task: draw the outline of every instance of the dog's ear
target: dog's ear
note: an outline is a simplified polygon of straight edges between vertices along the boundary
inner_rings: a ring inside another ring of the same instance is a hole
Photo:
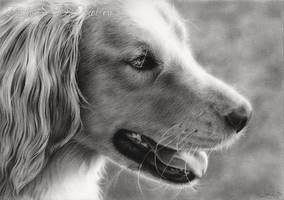
[[[31,8],[12,8],[0,16],[0,195],[8,191],[17,193],[38,174],[45,165],[49,154],[55,149],[65,144],[79,129],[81,124],[79,100],[80,96],[76,80],[76,68],[78,60],[78,44],[81,28],[86,14],[81,8],[70,4],[52,5],[46,2]]]

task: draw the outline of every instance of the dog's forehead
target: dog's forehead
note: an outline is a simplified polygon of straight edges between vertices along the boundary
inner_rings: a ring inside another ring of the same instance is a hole
[[[151,0],[134,1],[132,0],[125,4],[124,8],[126,14],[132,22],[134,22],[137,27],[142,31],[141,34],[143,37],[143,33],[151,37],[155,37],[152,39],[155,41],[179,40],[182,41],[186,39],[186,31],[182,22],[179,16],[173,7],[168,3],[164,1],[159,0],[155,0],[149,1]]]
[[[188,58],[192,56],[186,52],[188,52],[187,38],[188,40],[186,29],[182,19],[174,8],[174,6],[163,0],[130,0],[118,1],[114,0],[107,4],[103,4],[103,10],[111,10],[111,15],[92,18],[95,20],[90,20],[85,31],[88,39],[84,44],[86,46],[91,46],[99,42],[91,42],[97,38],[101,39],[100,45],[105,46],[108,50],[110,46],[112,50],[111,51],[123,56],[125,52],[135,51],[143,43],[150,47],[158,57],[168,63],[175,60],[183,61],[181,57]],[[103,32],[96,31],[99,26]],[[93,23],[97,25],[92,25]]]
[[[117,47],[122,46],[119,44],[129,44],[133,39],[137,41],[144,42],[160,49],[165,45],[165,40],[168,46],[172,44],[185,43],[187,39],[186,29],[180,17],[172,5],[162,0],[127,0],[121,1],[115,0],[111,0],[105,4],[94,4],[93,10],[108,11],[109,15],[103,16],[99,15],[94,18],[100,20],[91,20],[87,27],[92,27],[91,23],[95,23],[101,25],[103,29],[103,36],[107,44],[111,44],[113,41],[113,46]],[[93,31],[89,31],[91,35]]]

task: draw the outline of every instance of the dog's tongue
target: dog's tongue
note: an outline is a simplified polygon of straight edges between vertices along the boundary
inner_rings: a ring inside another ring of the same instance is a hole
[[[160,161],[169,166],[176,168],[188,170],[192,171],[197,177],[201,178],[205,173],[207,169],[208,159],[207,155],[204,151],[188,152],[177,152],[173,150],[164,148],[159,151],[158,150],[156,155],[157,155]]]
[[[205,173],[207,169],[208,159],[207,155],[204,151],[188,152],[178,152],[172,149],[168,148],[160,148],[162,149],[157,149],[156,154],[159,160],[165,164],[165,165],[176,168],[181,169],[192,171],[198,178],[201,178]]]
[[[146,139],[148,144],[151,146],[154,152],[160,161],[164,163],[167,166],[184,170],[189,170],[193,172],[197,177],[201,178],[205,173],[207,169],[208,162],[208,158],[206,153],[204,151],[184,152],[177,152],[176,150],[162,146],[149,139]]]

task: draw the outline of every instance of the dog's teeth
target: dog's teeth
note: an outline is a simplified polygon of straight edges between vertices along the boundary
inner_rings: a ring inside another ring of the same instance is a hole
[[[138,134],[134,133],[132,133],[131,137],[135,139],[140,142],[142,141],[141,138],[142,137]]]
[[[132,133],[131,136],[134,140],[135,138],[135,141],[146,148],[149,148],[148,144],[142,141],[141,135],[140,135],[136,133]]]
[[[142,142],[140,144],[145,147],[148,148],[148,145],[146,143]]]

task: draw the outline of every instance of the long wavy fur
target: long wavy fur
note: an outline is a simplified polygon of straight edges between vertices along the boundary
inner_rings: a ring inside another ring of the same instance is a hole
[[[61,4],[42,2],[37,5],[33,2],[32,7],[14,7],[0,15],[0,194],[17,194],[30,182],[35,178],[44,167],[48,160],[49,155],[56,149],[62,146],[80,130],[80,107],[79,103],[80,95],[76,81],[76,68],[78,61],[78,44],[81,29],[85,16],[83,9],[70,3]]]

